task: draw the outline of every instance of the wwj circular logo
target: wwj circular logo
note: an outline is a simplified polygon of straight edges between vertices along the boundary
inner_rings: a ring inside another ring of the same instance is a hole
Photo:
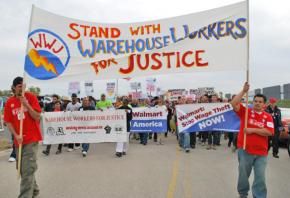
[[[32,77],[41,80],[46,80],[55,78],[62,74],[65,70],[69,62],[70,58],[70,53],[67,44],[63,40],[63,39],[56,34],[48,30],[42,29],[38,29],[31,32],[28,37],[29,41],[29,48],[25,60],[25,71]]]

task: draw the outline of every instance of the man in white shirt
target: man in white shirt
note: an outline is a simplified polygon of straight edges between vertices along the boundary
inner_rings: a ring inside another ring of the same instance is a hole
[[[80,107],[82,106],[78,101],[77,94],[73,93],[71,96],[72,100],[72,102],[68,103],[67,108],[66,106],[66,111],[79,111]],[[71,144],[68,144],[68,150],[66,151],[70,152],[74,150],[72,149],[76,149],[76,150],[80,148],[80,144],[78,143],[77,143],[74,145],[73,143],[69,143]]]

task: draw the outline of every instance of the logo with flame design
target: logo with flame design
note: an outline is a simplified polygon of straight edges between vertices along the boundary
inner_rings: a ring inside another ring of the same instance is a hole
[[[62,74],[65,70],[68,64],[70,59],[70,55],[68,47],[64,41],[56,34],[50,31],[43,29],[38,29],[31,32],[28,37],[29,41],[29,45],[28,53],[25,60],[25,71],[32,77],[41,80],[46,80],[55,78]]]

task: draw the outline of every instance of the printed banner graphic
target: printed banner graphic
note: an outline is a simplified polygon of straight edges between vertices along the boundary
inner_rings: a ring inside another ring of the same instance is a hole
[[[167,111],[165,106],[161,106],[159,107],[155,107],[149,108],[145,107],[133,108],[133,118],[131,122],[131,128],[130,132],[140,133],[143,132],[167,132]]]
[[[111,24],[89,22],[68,18],[54,14],[36,7],[32,8],[32,16],[28,38],[27,54],[25,60],[25,71],[28,77],[28,82],[39,83],[45,81],[55,82],[109,79],[113,79],[164,74],[170,74],[194,72],[233,71],[245,71],[247,64],[247,38],[248,34],[247,3],[243,1],[235,4],[202,12],[171,18],[146,22]]]
[[[127,142],[126,121],[126,114],[124,110],[105,110],[103,111],[85,111],[63,112],[47,112],[43,114],[43,124],[44,144],[74,143],[88,143],[111,142]]]
[[[200,104],[196,104],[178,105],[176,109],[177,113],[178,128],[179,132],[189,132],[210,131],[218,131],[237,132],[239,131],[240,123],[240,119],[232,109],[231,105],[228,103],[202,103]]]

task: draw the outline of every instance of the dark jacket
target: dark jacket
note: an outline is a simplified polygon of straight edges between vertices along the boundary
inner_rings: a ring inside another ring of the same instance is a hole
[[[275,106],[274,110],[269,106],[268,106],[265,111],[269,113],[269,115],[270,113],[273,119],[275,132],[279,132],[283,126],[282,123],[281,117],[281,113],[280,109],[276,106]]]
[[[47,112],[53,112],[55,108],[55,103],[51,102],[52,103],[47,103],[49,104],[45,105],[44,111]],[[64,111],[63,105],[61,105],[60,110],[63,111]]]
[[[80,111],[84,110],[83,111],[91,110],[95,110],[95,107],[91,106],[83,107],[83,106],[79,108],[79,112]]]
[[[126,106],[123,105],[117,109],[125,109],[130,111],[126,113],[127,127],[127,132],[130,132],[130,122],[132,119],[132,109],[128,106]]]
[[[55,103],[51,102],[51,103],[46,104],[44,110],[46,112],[53,112],[54,110]]]

